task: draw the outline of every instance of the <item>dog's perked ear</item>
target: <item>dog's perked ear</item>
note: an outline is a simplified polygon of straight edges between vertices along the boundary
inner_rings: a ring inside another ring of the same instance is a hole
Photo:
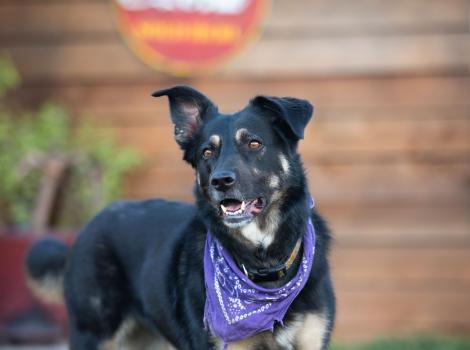
[[[304,138],[304,130],[311,118],[313,113],[313,106],[306,100],[289,97],[281,97],[257,96],[249,102],[253,107],[262,109],[268,112],[271,119],[274,124],[280,126],[282,131],[287,131],[287,136],[295,141]]]
[[[208,98],[198,91],[188,86],[177,86],[157,91],[152,94],[153,97],[168,96],[169,99],[171,118],[175,126],[174,131],[175,138],[180,147],[184,150],[186,150],[199,130],[205,118],[208,114],[212,114],[217,111],[217,108]]]

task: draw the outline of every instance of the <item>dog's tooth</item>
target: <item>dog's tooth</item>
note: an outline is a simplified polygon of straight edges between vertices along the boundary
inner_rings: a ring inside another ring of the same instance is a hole
[[[241,211],[244,211],[246,206],[246,205],[245,201],[242,201],[241,206]]]
[[[225,215],[227,212],[227,210],[225,206],[221,204],[222,205],[220,205],[223,212]]]

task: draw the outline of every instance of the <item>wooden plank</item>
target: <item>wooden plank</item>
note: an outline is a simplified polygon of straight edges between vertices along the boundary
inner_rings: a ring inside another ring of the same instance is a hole
[[[470,152],[470,118],[465,119],[435,120],[391,120],[387,119],[373,120],[354,119],[350,120],[317,120],[307,128],[305,140],[300,143],[300,151],[308,165],[318,161],[334,162],[342,159],[349,162],[353,161],[349,157],[357,156],[361,159],[397,159],[429,156],[442,158],[459,156],[470,160],[467,156]],[[167,125],[162,126],[156,125],[101,127],[96,130],[114,133],[122,143],[135,146],[148,157],[158,161],[161,166],[178,166],[177,160],[180,152],[176,147],[166,147],[174,144],[173,135],[173,125],[168,121]]]
[[[289,38],[291,39],[267,38],[225,66],[221,71],[222,76],[227,77],[293,77],[375,74],[453,72],[468,72],[468,55],[469,49],[468,34],[444,34],[373,37],[360,37],[321,39]],[[143,64],[125,46],[120,39],[116,38],[108,42],[67,44],[48,46],[6,46],[25,80],[53,80],[104,81],[124,79],[132,79],[155,80],[160,75]]]
[[[331,198],[332,191],[352,186],[351,182],[362,182],[361,174],[354,173],[354,166],[350,166],[348,183],[330,181],[327,188],[318,186],[311,180],[311,190],[317,201],[320,212],[325,215],[339,244],[345,247],[377,247],[385,244],[391,247],[406,245],[410,247],[457,246],[465,247],[470,245],[470,218],[468,214],[470,207],[469,195],[465,183],[458,189],[442,187],[436,195],[431,188],[433,183],[424,185],[418,180],[412,181],[408,178],[402,177],[401,184],[390,186],[388,177],[381,181],[381,189],[388,189],[389,193],[403,192],[398,200],[393,202],[391,197],[399,197],[385,193],[386,197],[377,197],[368,189],[355,187],[340,198],[341,193]],[[193,171],[188,164],[172,172],[159,167],[144,169],[133,176],[128,184],[126,196],[136,198],[162,197],[189,201],[193,201],[192,188],[194,181]],[[458,183],[455,179],[465,174],[449,174],[444,166],[444,175],[438,175],[454,185]],[[426,196],[406,192],[407,187],[415,187],[421,192],[429,194]],[[424,168],[436,178],[435,166],[430,165]],[[383,170],[381,165],[371,165],[367,168]],[[416,171],[423,171],[421,166],[408,165]],[[455,195],[441,194],[446,191],[453,192]],[[314,172],[323,172],[318,167]],[[183,164],[180,156],[177,161]]]
[[[426,35],[359,37],[342,37],[327,39],[307,39],[299,37],[282,40],[276,39],[262,41],[237,59],[228,64],[223,70],[226,75],[237,74],[249,76],[268,76],[274,74],[282,76],[304,76],[313,75],[318,76],[379,74],[408,73],[451,72],[468,72],[469,43],[468,34],[455,34],[443,35],[431,34]]]
[[[470,256],[470,250],[461,248],[447,249],[434,248],[428,249],[403,248],[399,249],[379,248],[374,249],[348,248],[337,246],[333,248],[333,276],[336,287],[338,307],[336,336],[349,339],[358,339],[390,334],[401,334],[419,331],[430,331],[438,329],[442,332],[461,332],[470,330],[470,323],[467,316],[470,311],[470,300],[467,296],[470,291],[470,269],[466,263]]]
[[[373,202],[427,201],[444,202],[455,200],[468,204],[470,195],[468,184],[468,175],[470,171],[470,163],[417,163],[403,162],[388,164],[319,164],[307,167],[307,173],[312,193],[320,202],[328,205],[332,203]],[[157,159],[156,166],[147,168],[137,173],[130,179],[127,194],[132,197],[141,198],[159,196],[180,199],[192,199],[190,192],[194,177],[192,170],[189,166],[183,166],[171,168],[159,166]]]
[[[347,164],[357,165],[375,162],[391,164],[405,160],[420,162],[431,161],[435,163],[450,164],[457,162],[470,162],[470,118],[463,120],[429,121],[366,121],[330,122],[326,121],[312,125],[306,133],[306,138],[300,145],[300,151],[306,167],[314,167],[320,163],[324,165]],[[128,145],[136,149],[145,157],[148,164],[162,164],[166,167],[178,168],[182,166],[181,159],[181,152],[173,138],[173,126],[169,123],[164,126],[155,126],[151,125],[135,126],[97,127],[96,131],[113,135],[120,144]]]
[[[336,323],[333,338],[336,340],[349,343],[356,342],[370,341],[379,338],[390,338],[390,336],[398,337],[403,336],[416,336],[416,334],[428,334],[452,336],[457,336],[459,337],[470,332],[470,324],[469,320],[459,321],[454,320],[450,321],[435,320],[410,324],[401,320],[395,320],[378,322],[375,320],[354,320],[344,321],[339,318]]]
[[[25,46],[8,48],[10,53],[22,76],[26,80],[58,79],[67,81],[74,80],[92,80],[103,81],[110,78],[129,79],[146,76],[155,80],[159,75],[143,64],[124,45],[119,39],[115,38],[112,42],[98,43],[85,43],[44,46]]]
[[[321,35],[328,31],[330,35],[334,34],[353,35],[360,32],[380,32],[389,31],[398,32],[402,31],[439,30],[446,30],[466,27],[468,21],[466,15],[469,5],[467,0],[453,0],[449,1],[441,0],[423,0],[413,1],[401,0],[390,2],[385,1],[361,0],[352,2],[347,0],[321,1],[297,0],[287,1],[275,1],[272,10],[272,14],[267,24],[267,30],[276,29],[283,32],[295,28],[303,28],[310,31],[311,35]]]
[[[384,293],[380,292],[365,291],[353,292],[338,291],[338,320],[350,321],[367,320],[370,322],[378,322],[391,321],[404,323],[411,327],[422,322],[437,322],[442,321],[447,322],[462,321],[468,321],[468,315],[470,311],[470,302],[468,296],[469,291],[462,293],[451,292],[445,293],[412,293],[405,291]]]
[[[0,40],[14,39],[29,42],[33,38],[43,43],[58,39],[74,41],[85,36],[89,40],[94,41],[104,35],[110,36],[114,36],[116,31],[112,9],[111,2],[106,1],[94,2],[82,1],[52,2],[48,1],[34,2],[22,2],[4,3],[0,5]]]
[[[448,120],[459,120],[463,123],[470,118],[470,109],[466,106],[428,106],[418,107],[396,106],[374,107],[363,107],[353,106],[349,107],[319,106],[315,111],[306,140],[310,138],[317,128],[325,123],[342,122],[350,123],[359,121],[363,123],[378,120],[386,120],[391,123],[395,121],[407,122],[411,120],[416,123],[420,121],[430,121],[443,123]],[[158,101],[152,100],[155,105],[151,106],[146,102],[135,104],[117,105],[103,101],[89,101],[85,103],[63,101],[61,97],[62,103],[73,107],[74,117],[78,119],[82,117],[91,120],[96,125],[102,127],[110,127],[118,125],[122,127],[158,127],[167,127],[171,124],[168,107]],[[234,100],[229,107],[224,106],[224,110],[235,110],[242,107],[245,101],[238,101]],[[56,100],[60,97],[55,95]]]
[[[193,200],[192,189],[195,179],[194,172],[190,166],[186,165],[174,170],[159,168],[146,167],[140,171],[132,174],[129,179],[126,186],[126,198],[139,199],[158,197],[170,199],[191,201]]]
[[[369,204],[365,203],[350,203],[336,202],[327,204],[322,201],[318,201],[317,207],[327,219],[335,237],[339,238],[337,244],[342,248],[356,247],[360,248],[385,246],[391,248],[405,246],[411,248],[438,247],[445,248],[451,246],[468,247],[470,243],[470,215],[470,203],[459,203],[455,198],[448,201],[430,202],[419,202],[419,198],[410,202],[390,202]]]
[[[426,331],[455,332],[470,331],[470,322],[466,316],[470,310],[470,303],[465,296],[469,293],[450,293],[442,295],[434,295],[427,293],[408,294],[404,293],[369,293],[365,291],[352,293],[342,293],[340,290],[337,296],[338,305],[337,324],[335,333],[339,337],[357,338],[382,336],[392,334],[407,334]]]
[[[459,198],[465,201],[469,200],[470,194],[468,183],[468,176],[470,169],[470,163],[416,163],[405,161],[401,163],[381,164],[338,164],[324,165],[320,164],[307,167],[311,190],[327,202],[350,201],[370,201],[374,202],[387,201],[391,202],[398,201],[409,201],[414,199],[434,201],[447,201],[454,198]]]
[[[368,163],[372,162],[395,163],[403,160],[419,162],[434,162],[445,163],[469,161],[470,142],[466,136],[470,127],[470,121],[452,121],[433,123],[403,123],[391,124],[389,129],[384,131],[385,137],[381,140],[381,133],[373,133],[373,127],[380,123],[370,122],[366,128],[363,122],[348,123],[357,128],[355,133],[351,132],[341,139],[340,133],[343,128],[329,125],[325,127],[319,126],[312,126],[306,131],[307,138],[300,143],[300,151],[306,164],[311,165],[321,163],[331,164],[342,163]],[[178,160],[180,153],[175,144],[172,125],[156,126],[150,124],[146,126],[102,127],[96,127],[97,131],[111,133],[121,143],[134,147],[147,158],[149,163],[158,163],[162,166],[175,167],[179,166]],[[421,127],[423,132],[418,136],[412,135],[419,132],[412,127]],[[410,128],[405,128],[403,124],[409,124]],[[334,143],[336,137],[338,142]],[[333,130],[324,130],[328,128]]]
[[[337,237],[338,244],[332,247],[332,274],[336,280],[341,280],[351,285],[358,279],[381,280],[394,279],[422,281],[431,280],[470,281],[470,267],[467,262],[470,257],[470,248],[457,246],[446,248],[435,247],[425,248],[408,247],[404,243],[402,247],[390,248],[385,245],[377,247],[356,247],[341,246],[341,236]],[[366,283],[362,288],[372,290]],[[361,287],[356,285],[352,290]],[[406,293],[403,289],[401,292]],[[438,288],[434,290],[438,292]]]
[[[441,278],[427,277],[429,278],[405,278],[401,276],[389,277],[386,270],[383,277],[372,277],[365,275],[355,276],[354,279],[349,278],[339,271],[336,270],[333,276],[335,289],[350,292],[366,292],[370,290],[387,293],[391,292],[395,293],[399,292],[414,293],[425,293],[441,295],[448,293],[470,293],[470,279],[466,279],[461,276],[454,278],[445,277]]]
[[[305,140],[300,146],[300,151],[304,154],[307,161],[320,158],[329,159],[329,153],[336,154],[347,154],[351,156],[357,153],[392,154],[400,154],[399,157],[409,157],[421,153],[437,151],[452,151],[465,153],[470,147],[470,118],[462,120],[395,120],[391,119],[375,120],[339,120],[335,122],[318,119],[306,129]]]
[[[313,122],[326,111],[333,111],[337,118],[345,119],[363,117],[373,118],[383,116],[387,118],[400,119],[407,115],[411,118],[446,117],[450,108],[449,117],[467,118],[470,110],[470,100],[467,95],[470,88],[470,80],[468,76],[443,76],[336,79],[278,79],[274,77],[267,79],[199,79],[177,80],[170,78],[156,79],[150,74],[151,81],[140,80],[136,79],[82,83],[74,81],[26,81],[16,95],[11,97],[23,106],[37,105],[42,101],[49,99],[65,104],[80,113],[101,115],[112,122],[113,115],[118,116],[128,114],[127,118],[134,121],[134,115],[147,113],[155,117],[160,125],[167,125],[169,120],[168,103],[165,98],[156,99],[149,96],[153,91],[177,84],[189,84],[200,90],[220,107],[221,112],[234,112],[244,107],[250,99],[259,94],[278,96],[293,96],[310,100],[316,107]]]
[[[302,35],[312,36],[337,35],[348,35],[371,33],[403,32],[444,31],[467,31],[467,20],[468,2],[464,0],[416,0],[412,2],[405,0],[399,0],[391,2],[364,0],[358,0],[353,3],[344,0],[320,1],[293,0],[288,2],[275,1],[265,23],[265,35],[271,36]],[[84,36],[90,40],[96,40],[105,36],[113,35],[116,30],[111,4],[106,1],[69,1],[65,2],[51,1],[33,1],[11,2],[3,1],[0,5],[0,38],[28,41],[33,38],[42,42],[60,39],[72,41]]]

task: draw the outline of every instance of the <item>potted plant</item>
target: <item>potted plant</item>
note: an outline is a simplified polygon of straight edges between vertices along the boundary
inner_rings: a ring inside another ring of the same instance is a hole
[[[120,196],[124,177],[127,173],[139,164],[140,158],[134,150],[116,144],[112,135],[97,131],[89,121],[73,122],[64,108],[51,103],[45,103],[35,111],[22,111],[8,105],[6,96],[20,84],[20,78],[8,57],[0,55],[0,281],[0,340],[22,340],[35,334],[41,337],[41,331],[24,325],[31,325],[31,319],[44,318],[44,314],[38,311],[38,302],[32,299],[24,280],[24,260],[27,250],[34,240],[54,232],[70,232],[81,225],[108,202]],[[56,318],[63,318],[63,311]],[[27,328],[25,335],[21,327]]]

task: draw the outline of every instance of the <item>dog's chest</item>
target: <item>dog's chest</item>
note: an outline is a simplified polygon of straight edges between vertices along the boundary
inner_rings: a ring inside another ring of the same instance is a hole
[[[266,331],[249,338],[240,341],[234,342],[228,344],[228,350],[255,350],[259,349],[282,350],[318,350],[322,349],[327,328],[327,322],[325,317],[319,313],[310,313],[303,315],[299,315],[289,322],[283,327],[278,327],[274,332]],[[216,349],[221,350],[224,348],[223,343],[220,339],[215,339]]]

